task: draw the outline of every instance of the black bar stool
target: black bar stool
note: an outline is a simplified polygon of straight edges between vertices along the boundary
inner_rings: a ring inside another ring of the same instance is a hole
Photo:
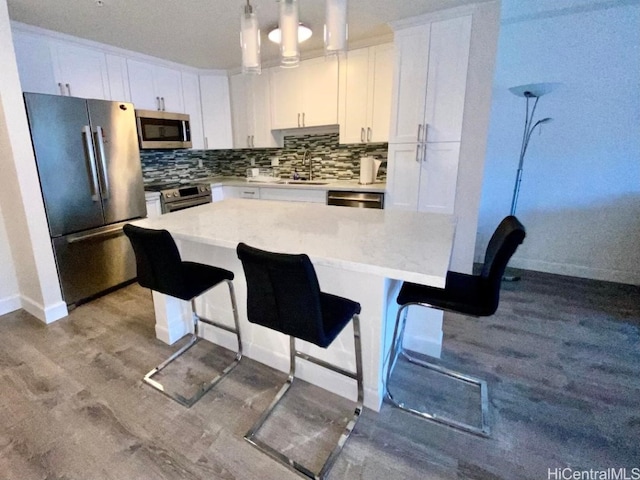
[[[144,287],[191,303],[193,313],[194,331],[190,336],[188,343],[173,354],[166,360],[145,375],[144,381],[161,392],[185,406],[190,407],[235,367],[242,357],[242,350],[236,301],[232,280],[234,276],[233,272],[212,266],[194,262],[182,261],[176,245],[170,233],[165,230],[152,230],[128,224],[123,227],[124,232],[130,240],[136,257],[138,283]],[[234,361],[212,380],[202,384],[193,396],[186,398],[178,392],[170,392],[161,384],[152,378],[156,374],[201,340],[198,334],[200,321],[235,334],[237,339],[238,349]],[[208,319],[199,317],[196,312],[195,298],[223,282],[228,285],[233,311],[235,328]]]
[[[355,426],[363,408],[363,385],[359,319],[360,305],[348,299],[321,292],[315,270],[308,256],[303,254],[286,254],[266,252],[240,243],[237,248],[237,254],[242,263],[247,283],[247,313],[249,321],[283,333],[290,336],[290,372],[287,380],[270,405],[244,437],[250,443],[291,469],[311,479],[322,479],[330,469]],[[315,473],[257,438],[257,433],[279,402],[289,389],[295,377],[295,358],[303,359],[356,380],[358,395],[355,412],[319,473]],[[353,318],[356,372],[349,371],[296,350],[295,345],[296,338],[327,348]]]
[[[488,389],[485,381],[443,367],[417,358],[404,350],[402,344],[406,322],[408,307],[414,305],[434,308],[477,317],[493,315],[498,307],[501,283],[507,263],[525,237],[525,228],[515,216],[508,216],[502,220],[492,236],[486,250],[483,268],[479,275],[471,275],[448,271],[444,289],[404,282],[397,298],[397,303],[401,306],[397,315],[386,378],[386,397],[395,406],[424,418],[482,436],[487,436],[491,433],[488,421]],[[412,363],[442,374],[459,381],[480,387],[481,409],[481,426],[477,427],[451,418],[409,407],[405,402],[399,400],[390,390],[390,378],[398,353]]]

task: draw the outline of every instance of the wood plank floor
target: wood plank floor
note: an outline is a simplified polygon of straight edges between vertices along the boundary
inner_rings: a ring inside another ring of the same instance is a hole
[[[577,469],[640,468],[640,288],[524,271],[521,282],[504,283],[500,308],[492,318],[475,319],[453,314],[445,315],[443,364],[486,379],[489,383],[492,435],[487,440],[424,421],[385,404],[380,414],[366,410],[328,478],[337,479],[548,479],[548,469],[571,467]],[[135,284],[77,308],[66,318],[46,327],[22,310],[0,317],[0,478],[4,480],[59,479],[239,479],[294,479],[299,477],[249,445],[242,436],[266,408],[286,376],[248,359],[192,408],[187,410],[141,382],[142,375],[174,350],[155,339],[150,293]],[[351,414],[350,403],[300,381],[263,434],[294,457],[314,466],[320,465],[329,448],[325,440],[338,437],[344,419]],[[467,394],[429,380],[423,373],[404,366],[394,374],[394,384],[419,402],[431,392],[436,400],[469,410],[474,405],[452,400]],[[193,353],[193,367],[179,367],[186,378],[196,375],[196,363],[215,368],[228,352],[206,349]]]

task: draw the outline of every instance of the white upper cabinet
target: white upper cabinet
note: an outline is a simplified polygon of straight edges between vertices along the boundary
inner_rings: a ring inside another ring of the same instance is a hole
[[[231,123],[230,98],[229,91],[229,81],[227,75],[200,75],[200,89],[205,149],[229,149],[233,148],[233,139]]]
[[[108,78],[106,57],[103,52],[56,41],[52,41],[51,46],[54,62],[54,72],[61,94],[70,96],[86,98],[107,99],[111,98]]]
[[[387,207],[392,208],[450,214],[454,213],[460,147],[469,61],[472,15],[467,15],[411,27],[395,32],[396,56],[387,175]]]
[[[341,63],[340,74],[339,115],[340,131],[340,143],[388,142],[389,136],[393,71],[393,44],[387,44],[373,47],[349,51],[346,60]]]
[[[49,44],[47,39],[41,36],[28,34],[17,30],[13,30],[13,41],[22,90],[25,92],[29,92],[51,94],[60,94],[60,90],[57,88],[54,73],[53,61]]]
[[[59,40],[52,39],[19,31],[14,31],[14,43],[18,67],[23,91],[89,98],[104,99],[111,99],[106,57],[104,53],[98,50]]]
[[[410,28],[396,33],[397,50],[394,95],[392,103],[394,107],[390,138],[390,143],[460,141],[466,86],[466,77],[469,54],[472,16],[464,16]]]
[[[123,101],[130,102],[131,100],[126,58],[117,55],[107,54],[106,57],[109,82],[109,86],[111,94],[111,100],[118,101]]]
[[[278,146],[271,132],[270,104],[269,97],[269,76],[265,74],[257,75],[236,74],[229,78],[230,86],[231,107],[233,131],[233,146],[238,149],[247,148],[270,148]]]
[[[131,100],[134,104],[136,109],[157,110],[163,111],[184,113],[184,107],[181,75],[181,71],[149,63],[128,59],[127,63],[131,96]]]
[[[318,58],[301,62],[299,67],[292,69],[286,69],[275,67],[269,70],[271,89],[271,129],[284,129],[338,124],[338,60],[334,58]]]
[[[184,112],[190,115],[190,131],[193,149],[204,149],[204,136],[202,118],[199,78],[197,74],[182,72],[182,80],[184,107]]]

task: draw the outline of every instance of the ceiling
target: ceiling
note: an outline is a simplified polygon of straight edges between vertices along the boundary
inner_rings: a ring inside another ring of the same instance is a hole
[[[247,0],[12,0],[8,0],[9,15],[12,20],[130,50],[199,68],[210,69],[239,69],[241,58],[239,39],[240,14]],[[348,0],[349,41],[353,44],[375,43],[375,38],[391,34],[388,22],[470,3],[477,3],[478,0]],[[302,56],[323,49],[322,36],[324,17],[324,0],[300,0],[300,21],[308,25],[314,32],[312,38],[300,46]],[[276,0],[250,0],[257,13],[263,35],[262,56],[264,64],[275,63],[278,53],[277,46],[266,40],[266,33],[277,24],[278,5]]]

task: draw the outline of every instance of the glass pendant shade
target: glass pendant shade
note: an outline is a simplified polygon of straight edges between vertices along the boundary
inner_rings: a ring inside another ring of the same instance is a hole
[[[345,52],[347,48],[348,27],[347,24],[347,0],[326,0],[326,8],[324,32],[325,55],[330,55]]]
[[[281,32],[281,41],[280,45],[281,57],[281,66],[286,68],[297,67],[299,64],[300,58],[298,42],[298,29],[299,21],[298,0],[280,0],[279,21],[279,28]]]
[[[241,40],[242,58],[242,72],[246,73],[261,74],[260,45],[260,32],[257,17],[252,6],[247,2],[241,17],[241,32],[240,36]]]

